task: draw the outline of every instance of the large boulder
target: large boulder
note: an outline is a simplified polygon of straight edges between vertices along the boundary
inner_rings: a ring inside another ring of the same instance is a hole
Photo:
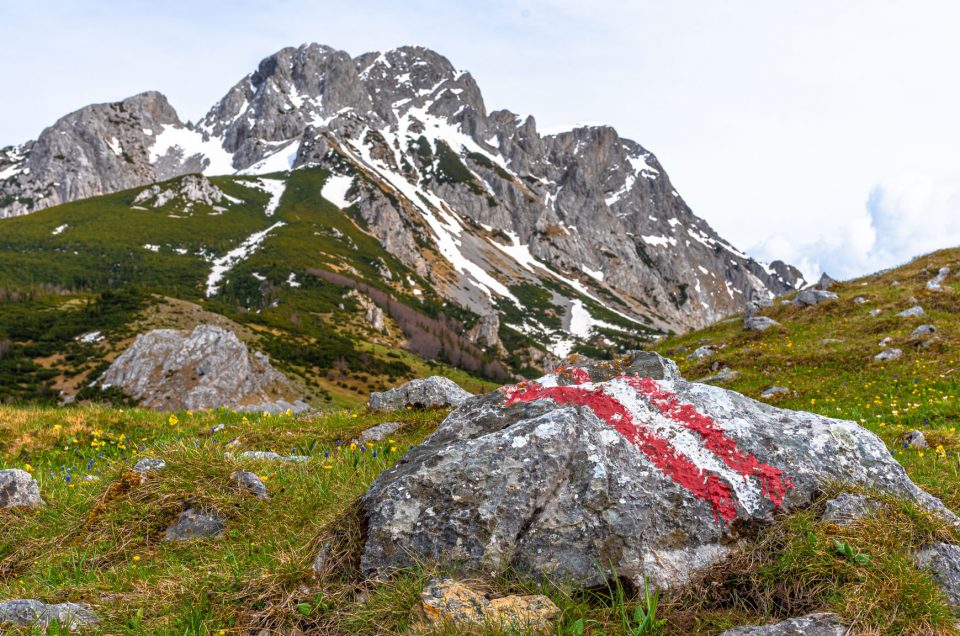
[[[221,407],[271,410],[272,405],[290,406],[297,398],[286,377],[274,369],[265,355],[259,352],[250,352],[245,344],[232,332],[214,325],[200,324],[189,333],[170,329],[157,329],[139,335],[133,344],[111,364],[99,381],[103,387],[114,386],[139,401],[143,406],[165,410],[198,410]]]
[[[472,395],[448,378],[440,376],[434,376],[424,379],[415,379],[399,387],[383,392],[372,392],[369,398],[368,407],[373,411],[390,411],[404,408],[408,406],[420,408],[435,408],[451,406],[458,406]]]
[[[848,633],[848,628],[842,624],[836,614],[823,612],[760,626],[740,627],[725,631],[719,636],[843,636]]]
[[[839,297],[836,293],[821,289],[807,289],[799,292],[794,300],[794,304],[798,306],[812,306],[829,302],[833,302],[837,301]]]
[[[96,615],[88,604],[67,602],[56,604],[47,604],[34,599],[15,599],[6,601],[0,601],[0,626],[7,625],[12,625],[20,627],[34,627],[45,631],[55,623],[69,631],[75,631],[82,627],[95,626],[98,621]]]
[[[368,573],[434,558],[464,571],[491,572],[506,569],[578,582],[583,586],[601,585],[613,570],[641,586],[646,576],[659,586],[676,586],[726,555],[759,524],[771,521],[777,512],[807,508],[825,486],[839,481],[871,487],[905,498],[958,522],[942,503],[913,484],[879,438],[856,423],[772,407],[723,388],[683,381],[673,363],[653,353],[636,353],[611,363],[563,368],[539,380],[506,387],[469,400],[448,416],[435,433],[380,475],[361,500],[369,525],[361,566]]]

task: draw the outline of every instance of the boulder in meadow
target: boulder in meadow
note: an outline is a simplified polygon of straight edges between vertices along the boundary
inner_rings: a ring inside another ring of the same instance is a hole
[[[914,485],[878,437],[854,422],[772,407],[724,388],[684,381],[673,363],[651,352],[637,352],[608,363],[578,362],[534,381],[508,386],[468,401],[451,413],[432,435],[378,477],[361,500],[368,526],[360,567],[369,574],[433,559],[465,573],[509,571],[576,582],[584,586],[602,585],[614,571],[641,586],[645,577],[660,587],[680,585],[729,554],[738,541],[748,540],[757,526],[771,522],[776,514],[808,508],[823,489],[840,480],[908,499],[954,523],[960,522],[941,502]]]

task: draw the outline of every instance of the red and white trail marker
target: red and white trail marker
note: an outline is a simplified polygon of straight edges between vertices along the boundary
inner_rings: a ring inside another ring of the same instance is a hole
[[[750,513],[758,510],[766,497],[778,508],[792,483],[780,470],[760,461],[754,456],[741,450],[718,424],[689,404],[685,404],[659,380],[621,375],[605,382],[591,383],[588,372],[579,368],[566,368],[533,382],[504,387],[499,390],[507,397],[506,405],[548,399],[560,405],[573,405],[586,407],[635,446],[659,469],[680,486],[711,505],[716,518],[729,522],[737,517],[737,503]]]

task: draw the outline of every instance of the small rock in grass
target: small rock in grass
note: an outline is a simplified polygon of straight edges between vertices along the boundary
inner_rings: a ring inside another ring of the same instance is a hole
[[[265,485],[261,479],[254,473],[247,471],[236,471],[231,474],[231,479],[244,489],[257,498],[264,499],[269,499],[270,497]]]
[[[908,432],[904,437],[905,441],[909,447],[917,449],[925,449],[929,448],[929,445],[921,431],[915,429],[915,430]]]
[[[386,422],[364,430],[360,435],[358,442],[365,443],[381,441],[398,431],[401,425],[397,422]]]
[[[822,516],[822,520],[842,526],[850,526],[860,519],[874,512],[880,506],[877,502],[862,495],[842,493],[836,497],[826,502],[825,510]]]
[[[696,380],[696,382],[709,384],[731,382],[735,380],[739,377],[739,372],[727,367],[723,367],[716,373]]]
[[[956,608],[960,608],[960,546],[941,542],[935,542],[914,554],[914,561],[918,568],[929,570],[950,604]]]
[[[328,562],[332,549],[332,542],[327,541],[320,549],[313,562],[311,568],[314,576],[321,576],[327,573],[328,566]]]
[[[790,390],[785,387],[775,386],[771,386],[765,390],[761,393],[761,397],[767,399],[780,395],[789,394]]]
[[[465,629],[474,629],[492,625],[538,633],[549,633],[554,630],[556,621],[560,614],[559,608],[545,595],[513,596],[491,599],[459,582],[449,579],[432,579],[425,586],[421,595],[421,607],[430,622],[440,624],[445,623]]]
[[[939,270],[937,275],[926,283],[925,288],[930,291],[941,292],[943,291],[942,284],[950,272],[950,267],[944,267]]]
[[[895,348],[889,348],[878,354],[874,356],[874,359],[881,362],[893,361],[899,359],[902,355],[902,350]]]
[[[835,279],[834,279],[824,272],[816,285],[822,290],[828,290],[836,283]]]
[[[779,325],[780,323],[766,316],[752,316],[744,320],[744,328],[749,331],[765,331],[768,329]]]
[[[716,347],[708,345],[704,345],[699,347],[691,354],[687,357],[694,359],[701,359],[713,355],[716,351]]]
[[[368,406],[371,411],[385,411],[398,410],[408,406],[419,408],[435,408],[461,405],[464,401],[473,396],[447,377],[440,376],[434,376],[424,379],[415,379],[399,387],[383,392],[374,392],[370,394]]]
[[[870,317],[874,317],[878,316],[883,313],[882,309],[876,308],[867,313]]]
[[[311,457],[298,455],[283,456],[273,451],[245,451],[238,456],[242,459],[246,459],[268,461],[277,461],[297,463],[308,462]]]
[[[19,507],[35,508],[44,504],[40,495],[39,486],[35,479],[26,471],[19,469],[0,470],[0,509]]]
[[[911,338],[918,338],[929,335],[935,334],[937,330],[935,326],[931,324],[926,324],[918,326],[911,334]]]
[[[211,537],[217,538],[225,529],[225,525],[222,519],[215,511],[198,509],[191,507],[180,514],[176,522],[167,529],[164,541],[179,540],[188,540]]]
[[[894,340],[890,337],[884,337],[878,344],[879,347],[886,347]]]
[[[845,342],[841,339],[835,338],[825,338],[819,342],[823,345],[827,345]]]
[[[870,301],[864,297],[862,296],[858,296],[852,299],[852,301],[856,304],[865,304]]]
[[[824,290],[816,289],[807,289],[799,292],[794,300],[794,304],[798,306],[812,306],[825,303],[838,301],[839,297],[836,293]]]
[[[766,625],[758,626],[740,627],[722,632],[719,636],[843,636],[848,633],[848,628],[841,623],[838,615],[824,612],[811,614],[801,617]]]
[[[164,460],[155,458],[142,458],[134,464],[131,470],[145,476],[146,475],[151,472],[162,470],[166,467],[166,463]]]
[[[896,317],[904,317],[902,318],[923,316],[925,312],[922,307],[918,305],[915,305],[911,307],[898,313]]]
[[[26,627],[34,627],[46,630],[54,623],[58,623],[62,628],[74,631],[82,627],[94,626],[98,623],[96,615],[89,605],[77,603],[46,604],[35,599],[16,599],[0,602],[0,625],[9,624]]]

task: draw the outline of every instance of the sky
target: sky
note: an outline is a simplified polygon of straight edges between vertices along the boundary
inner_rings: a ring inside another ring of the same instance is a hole
[[[811,279],[824,270],[836,278],[848,278],[896,265],[938,248],[960,245],[960,68],[960,3],[949,0],[816,0],[771,2],[767,0],[498,0],[468,1],[160,0],[37,0],[0,3],[0,59],[5,59],[0,107],[0,146],[24,142],[68,112],[92,102],[114,101],[148,89],[164,92],[184,120],[198,118],[264,57],[283,47],[318,41],[356,54],[414,43],[432,48],[475,76],[489,110],[504,108],[535,117],[540,129],[583,122],[608,124],[656,154],[685,201],[724,237],[760,260],[781,259],[799,266]]]

